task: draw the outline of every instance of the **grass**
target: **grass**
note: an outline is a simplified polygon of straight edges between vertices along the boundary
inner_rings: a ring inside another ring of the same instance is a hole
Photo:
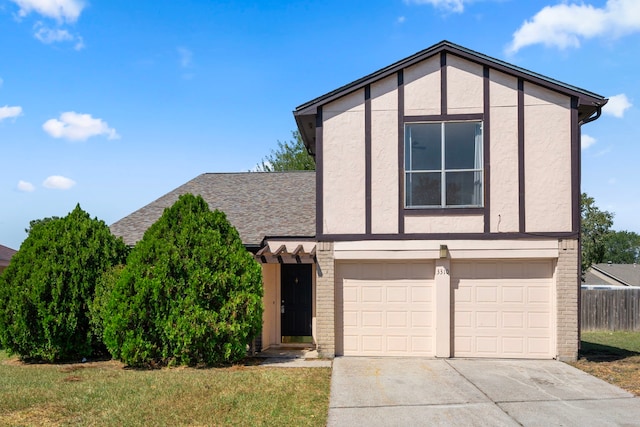
[[[0,352],[0,426],[40,425],[61,426],[69,425],[94,426],[160,426],[199,425],[268,426],[275,425],[324,426],[327,419],[331,370],[327,368],[276,368],[264,366],[239,366],[205,369],[179,368],[155,370],[132,370],[115,361],[93,362],[78,364],[25,364]]]
[[[582,345],[579,360],[572,365],[588,373],[620,387],[640,397],[640,332],[611,331],[598,331],[596,332],[582,332]]]

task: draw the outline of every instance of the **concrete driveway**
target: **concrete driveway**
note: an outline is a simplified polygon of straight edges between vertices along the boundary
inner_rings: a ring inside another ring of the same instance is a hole
[[[328,426],[578,426],[640,426],[640,399],[621,389],[559,361],[457,359],[382,358],[341,357],[334,360],[332,378]]]

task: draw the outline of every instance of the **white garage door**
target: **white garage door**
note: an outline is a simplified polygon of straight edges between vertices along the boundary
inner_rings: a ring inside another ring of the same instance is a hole
[[[555,355],[552,262],[547,260],[537,261],[499,261],[452,262],[451,268],[454,311],[454,357],[554,358]]]
[[[434,322],[433,291],[434,263],[424,262],[338,263],[336,270],[337,302],[337,325],[344,326],[338,332],[337,353],[349,356],[434,356]]]

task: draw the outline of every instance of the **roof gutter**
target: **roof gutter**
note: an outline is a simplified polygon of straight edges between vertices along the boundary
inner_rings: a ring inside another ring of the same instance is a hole
[[[596,120],[601,116],[602,112],[602,108],[606,103],[606,102],[602,104],[597,104],[596,107],[595,115],[592,115],[583,120],[579,125],[581,126]]]

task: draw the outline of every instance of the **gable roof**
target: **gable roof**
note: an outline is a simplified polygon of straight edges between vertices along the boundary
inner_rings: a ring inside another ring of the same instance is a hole
[[[640,267],[636,264],[616,264],[600,263],[591,266],[590,271],[592,275],[613,285],[634,286],[640,286]]]
[[[320,96],[297,107],[293,113],[306,146],[315,154],[315,139],[316,117],[318,107],[384,78],[412,65],[425,60],[435,55],[445,52],[522,79],[552,90],[577,98],[578,102],[579,121],[582,122],[590,117],[609,101],[600,95],[559,81],[472,50],[445,40],[428,48],[330,92]]]
[[[224,212],[231,223],[236,227],[245,246],[252,247],[259,247],[265,237],[311,237],[315,236],[315,171],[293,171],[287,172],[207,173],[200,175],[156,200],[111,225],[110,229],[114,235],[121,236],[128,245],[132,245],[141,240],[145,231],[161,216],[165,209],[173,205],[180,195],[189,193],[202,196],[212,210],[218,209]]]
[[[3,245],[0,245],[0,267],[4,267],[8,266],[10,261],[12,257],[17,251]]]

